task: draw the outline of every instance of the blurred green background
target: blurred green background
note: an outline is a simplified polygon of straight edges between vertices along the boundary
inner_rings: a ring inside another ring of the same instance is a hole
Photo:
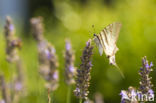
[[[24,20],[20,15],[18,16],[13,13],[7,15],[13,16],[13,22],[16,27],[16,35],[22,38],[23,42],[23,46],[20,52],[21,58],[23,59],[24,73],[26,80],[26,96],[20,99],[20,103],[47,103],[47,91],[44,87],[44,82],[43,78],[39,75],[38,64],[37,45],[32,36],[30,31],[29,20],[30,18],[36,16],[43,16],[44,20],[44,34],[45,38],[55,46],[59,61],[60,79],[60,85],[58,89],[53,93],[54,97],[54,103],[66,103],[67,86],[64,81],[63,72],[64,74],[64,61],[63,52],[65,48],[65,38],[69,38],[71,40],[72,46],[75,52],[76,59],[75,62],[75,66],[79,68],[80,62],[81,64],[80,58],[81,54],[86,42],[89,38],[93,38],[93,33],[98,33],[106,26],[111,23],[115,21],[121,22],[122,26],[117,44],[119,50],[116,55],[116,59],[117,63],[125,75],[125,79],[122,78],[119,73],[114,67],[109,65],[108,61],[105,55],[101,56],[99,55],[97,47],[94,48],[94,54],[92,59],[93,63],[93,67],[91,73],[90,90],[89,98],[94,101],[94,94],[99,91],[103,96],[106,103],[119,103],[121,98],[120,98],[119,94],[121,90],[126,89],[130,86],[139,87],[139,78],[138,72],[141,66],[142,61],[141,60],[143,56],[147,56],[148,61],[153,61],[154,65],[156,65],[156,1],[154,0],[87,0],[54,0],[50,1],[46,0],[41,0],[37,1],[33,0],[29,0],[27,3],[26,10],[26,14]],[[6,62],[5,57],[5,45],[3,28],[4,24],[4,13],[0,18],[0,72],[4,74],[7,81],[11,81],[11,76],[13,72],[14,66]],[[154,72],[150,75],[153,77],[152,82],[156,87],[156,71],[154,66]],[[78,99],[72,94],[72,103],[78,103]],[[93,24],[95,27],[95,32],[92,26]],[[72,87],[75,89],[75,86]]]

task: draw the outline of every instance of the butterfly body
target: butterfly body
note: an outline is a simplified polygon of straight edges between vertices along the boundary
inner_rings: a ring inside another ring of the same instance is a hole
[[[109,63],[116,66],[115,57],[115,55],[118,50],[117,45],[116,47],[116,42],[118,38],[119,33],[121,26],[121,24],[116,22],[115,22],[111,24],[106,27],[98,34],[94,34],[94,38],[93,39],[97,46],[99,50],[100,55],[104,54],[103,53],[104,51],[107,57],[108,59],[109,57]]]

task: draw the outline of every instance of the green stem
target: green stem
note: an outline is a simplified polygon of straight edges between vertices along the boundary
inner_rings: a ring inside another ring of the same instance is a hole
[[[14,85],[14,68],[15,70],[14,65],[15,64],[9,63],[9,67],[10,71],[11,75],[10,73],[11,78],[11,82],[10,80],[11,85]],[[13,100],[15,95],[14,91],[15,90],[11,88],[10,91],[10,98],[12,102]]]
[[[50,93],[51,95],[49,88],[48,91],[48,103],[51,103],[51,96]]]
[[[71,90],[72,86],[68,86],[67,99],[66,103],[71,103]]]
[[[80,98],[79,103],[82,103],[82,98]]]

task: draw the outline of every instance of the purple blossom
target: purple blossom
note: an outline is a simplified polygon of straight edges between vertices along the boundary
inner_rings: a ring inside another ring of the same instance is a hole
[[[73,66],[69,66],[69,71],[72,73],[74,73],[75,69]]]
[[[126,92],[127,91],[122,90],[120,94],[122,96],[121,99],[122,100],[126,99],[129,100],[129,98]]]
[[[78,91],[76,92],[80,93],[80,88],[76,88],[75,91]]]
[[[11,31],[15,30],[14,29],[14,25],[12,24],[10,24],[9,29]]]
[[[148,92],[150,95],[154,95],[154,91],[151,89],[149,89]]]
[[[89,46],[90,44],[91,43],[87,41],[86,44],[86,46]]]
[[[71,44],[68,42],[66,42],[66,49],[68,52],[71,48]]]
[[[137,93],[136,94],[135,90],[132,90],[131,92],[131,96],[136,97]]]
[[[15,90],[20,91],[22,88],[23,87],[21,83],[19,82],[18,81],[15,85]]]
[[[0,100],[0,103],[5,103],[5,101],[4,100]]]
[[[90,61],[89,64],[90,66],[94,66],[92,64],[92,61]]]
[[[153,63],[151,62],[150,64],[150,68],[153,67]]]
[[[49,48],[44,48],[45,50],[44,51],[47,58],[47,59],[51,59],[56,51],[55,48],[51,47]]]
[[[147,63],[146,62],[145,66],[147,69],[150,68],[149,64]]]
[[[55,71],[53,75],[53,77],[56,81],[58,78],[58,71]]]
[[[51,54],[48,49],[45,49],[45,53],[47,57],[47,59],[51,59],[52,55],[51,57]]]

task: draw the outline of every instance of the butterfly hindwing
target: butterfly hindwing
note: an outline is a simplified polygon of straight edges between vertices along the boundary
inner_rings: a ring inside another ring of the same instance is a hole
[[[112,40],[113,40],[115,44],[118,38],[119,34],[119,32],[121,27],[121,23],[115,22],[109,25],[109,29],[111,33]]]

